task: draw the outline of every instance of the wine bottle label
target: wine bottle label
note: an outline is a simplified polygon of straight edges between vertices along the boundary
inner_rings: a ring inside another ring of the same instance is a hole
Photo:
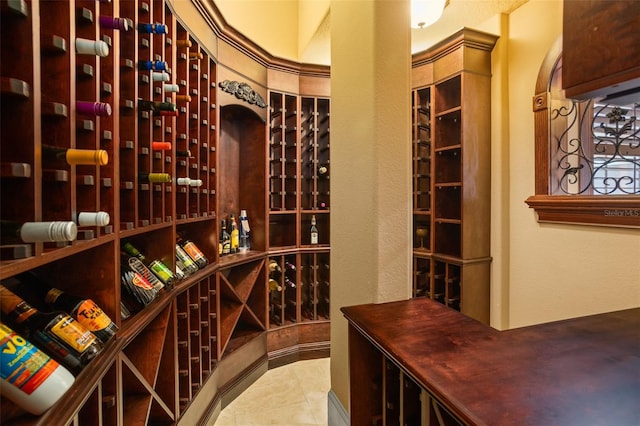
[[[55,370],[59,364],[19,335],[5,325],[0,323],[0,375],[2,379],[12,384],[28,395],[32,394]]]
[[[197,262],[198,260],[203,259],[201,260],[206,260],[205,256],[204,255],[197,246],[192,242],[190,241],[185,243],[182,247],[193,260]]]
[[[148,269],[140,259],[131,257],[129,260],[129,267],[134,271],[138,273],[154,288],[158,290],[164,287],[163,283]]]
[[[154,274],[164,283],[166,284],[172,281],[174,277],[174,275],[170,269],[166,265],[160,261],[156,260],[150,263],[149,267]]]
[[[94,332],[104,330],[111,326],[112,322],[111,318],[93,301],[90,298],[82,302],[78,308],[76,314],[76,320],[88,330]]]
[[[87,330],[71,317],[63,314],[61,319],[51,327],[51,331],[59,338],[79,353],[83,353],[96,341],[96,337],[88,330]]]
[[[198,267],[193,258],[184,250],[182,246],[176,244],[176,255],[177,259],[181,261],[185,267],[185,268],[190,269],[197,270]],[[222,248],[222,244],[219,244],[219,249],[221,253]]]
[[[318,244],[318,233],[316,232],[312,232],[311,235],[311,244]]]

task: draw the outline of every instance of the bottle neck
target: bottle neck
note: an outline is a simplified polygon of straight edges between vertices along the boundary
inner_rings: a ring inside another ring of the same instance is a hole
[[[28,320],[29,318],[38,313],[38,310],[33,307],[21,298],[4,286],[0,286],[0,308],[2,313],[10,317],[16,323],[20,324]]]

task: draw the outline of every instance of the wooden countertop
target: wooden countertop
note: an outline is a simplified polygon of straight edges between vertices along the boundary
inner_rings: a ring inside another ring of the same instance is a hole
[[[464,422],[481,425],[538,425],[542,426],[597,425],[627,426],[640,425],[640,308],[578,318],[504,331],[497,331],[438,303],[425,298],[404,301],[346,307],[341,309],[349,323]]]

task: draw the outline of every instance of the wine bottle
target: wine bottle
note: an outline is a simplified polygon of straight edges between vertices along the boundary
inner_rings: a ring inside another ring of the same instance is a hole
[[[227,233],[226,222],[223,218],[221,224],[221,233],[220,237],[221,253],[223,255],[229,254],[231,249],[231,238],[228,232]]]
[[[58,147],[47,145],[42,145],[42,152],[44,157],[50,160],[65,160],[68,165],[98,165],[103,166],[108,164],[108,153],[104,150],[99,150],[79,149]]]
[[[168,30],[166,25],[161,23],[138,23],[138,31],[142,33],[167,34]]]
[[[239,252],[245,252],[250,250],[250,228],[246,210],[242,209],[239,217],[240,223],[239,228],[240,226],[239,239]]]
[[[127,309],[132,312],[136,312],[153,301],[157,296],[162,286],[162,284],[151,271],[149,271],[139,258],[129,256],[124,251],[121,255],[121,285],[127,293],[133,300],[127,300],[127,298],[123,298]]]
[[[77,216],[75,220],[78,226],[97,226],[102,227],[107,226],[110,222],[110,217],[109,213],[102,211],[96,212],[80,212]]]
[[[176,150],[176,157],[192,157],[192,155],[191,151],[187,149],[188,150]]]
[[[188,39],[179,39],[181,40],[176,40],[176,47],[190,47],[192,46],[192,42]]]
[[[230,253],[237,253],[239,248],[239,231],[236,222],[235,217],[232,213],[230,216]]]
[[[189,52],[189,59],[192,60],[199,60],[203,58],[203,54],[200,52]]]
[[[158,102],[139,99],[138,102],[138,108],[142,111],[152,111],[155,116],[178,115],[177,107],[175,104],[168,102]]]
[[[165,183],[173,181],[171,177],[168,173],[139,173],[139,181],[142,183]]]
[[[118,17],[100,16],[99,21],[100,26],[107,29],[127,31],[130,29],[129,23],[128,19]]]
[[[56,288],[52,288],[45,294],[45,302],[53,308],[67,312],[71,316],[104,343],[107,343],[115,334],[118,328],[108,315],[91,299],[85,299],[62,291]]]
[[[269,270],[271,273],[276,272],[278,273],[282,271],[281,267],[280,266],[277,261],[272,259],[272,260],[269,261]]]
[[[179,91],[179,86],[176,84],[163,84],[163,88],[165,92],[173,93]]]
[[[310,243],[313,245],[318,244],[318,230],[316,224],[316,219],[315,215],[312,215],[311,221],[310,234]]]
[[[2,312],[16,328],[17,332],[24,333],[26,337],[72,372],[77,373],[101,352],[103,346],[96,336],[67,314],[61,311],[57,311],[46,313],[41,312],[1,284],[0,286],[0,304]]]
[[[167,71],[167,63],[164,61],[153,61],[143,60],[138,62],[138,66],[139,70],[144,71]],[[155,76],[154,77],[154,81],[156,81]]]
[[[111,116],[112,112],[112,109],[109,103],[100,102],[78,101],[76,103],[76,108],[78,113],[88,116],[105,116],[103,117]]]
[[[175,281],[175,277],[172,271],[159,259],[151,260],[147,259],[140,251],[129,242],[125,242],[122,246],[123,251],[128,254],[141,260],[156,276],[164,285],[171,287]]]
[[[290,262],[286,260],[285,261],[285,267],[287,270],[294,271],[296,270],[296,266]]]
[[[191,181],[192,180],[188,177],[178,177],[180,178],[176,178],[176,184],[182,186],[189,186]]]
[[[152,78],[154,82],[166,82],[170,80],[170,76],[168,73],[162,72],[152,72]]]
[[[271,291],[282,291],[282,287],[279,283],[279,282],[274,279],[272,279],[270,278],[268,283],[270,292]]]
[[[182,265],[181,267],[185,275],[190,275],[200,270],[197,264],[177,242],[176,244],[176,261]]]
[[[151,144],[151,149],[155,151],[169,151],[173,148],[170,142],[153,141]]]
[[[284,280],[285,284],[291,288],[295,288],[296,286],[295,282],[292,281],[289,277],[285,275]]]
[[[2,394],[26,411],[35,415],[40,415],[58,401],[72,385],[75,380],[74,376],[65,368],[26,339],[18,334],[4,323],[0,323],[0,372],[3,382],[0,387]]]
[[[188,239],[184,240],[179,239],[178,243],[191,259],[196,263],[199,268],[204,268],[208,263],[208,261],[204,254],[199,248],[193,241]]]
[[[318,174],[319,176],[323,176],[327,174],[328,170],[328,167],[325,165],[320,165],[318,168]]]
[[[0,233],[2,244],[21,242],[27,243],[44,242],[65,242],[74,241],[77,236],[77,225],[71,221],[30,222],[25,222],[2,220],[0,222]]]
[[[76,49],[76,53],[80,54],[93,55],[97,56],[104,57],[108,56],[109,52],[109,47],[107,43],[101,40],[92,40],[80,38],[77,38],[75,42]]]

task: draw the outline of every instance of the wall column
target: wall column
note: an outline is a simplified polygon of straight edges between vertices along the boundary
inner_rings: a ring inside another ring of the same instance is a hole
[[[411,289],[411,120],[410,81],[411,69],[409,0],[331,0],[331,291],[331,375],[332,391],[345,409],[349,410],[349,389],[347,323],[339,310],[342,306],[407,299]]]

